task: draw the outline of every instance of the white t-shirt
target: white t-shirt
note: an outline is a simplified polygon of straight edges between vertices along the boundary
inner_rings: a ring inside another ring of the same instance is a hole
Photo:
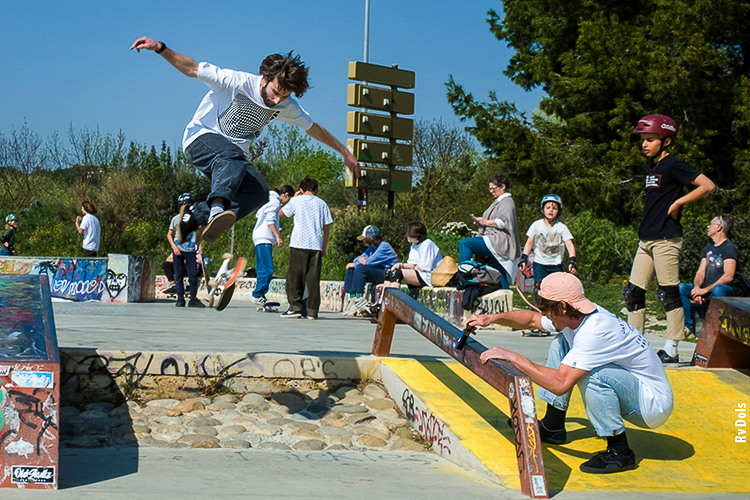
[[[313,124],[311,117],[297,102],[294,98],[290,97],[272,108],[268,108],[264,103],[260,91],[262,77],[254,74],[219,68],[209,63],[201,62],[198,67],[197,79],[205,83],[211,90],[202,100],[191,121],[186,127],[183,138],[183,151],[199,136],[208,133],[214,133],[222,135],[240,147],[249,158],[249,143],[259,136],[263,128],[274,119],[298,126],[307,131]]]
[[[534,262],[543,265],[556,265],[561,264],[565,249],[565,242],[574,239],[568,228],[562,223],[558,221],[551,227],[547,226],[544,219],[540,219],[532,224],[526,234],[530,238],[534,238]]]
[[[425,239],[420,244],[412,243],[407,263],[414,264],[420,267],[424,271],[417,271],[420,276],[427,286],[431,288],[431,272],[438,266],[442,259],[440,251],[436,244],[431,239]]]
[[[97,217],[92,214],[87,213],[83,217],[79,226],[84,232],[83,245],[83,249],[96,252],[98,250],[100,243],[100,224]]]
[[[292,197],[283,210],[284,216],[294,217],[294,225],[290,240],[290,247],[304,249],[322,251],[323,239],[323,227],[332,223],[333,221],[328,205],[321,199],[313,195],[303,194]]]
[[[180,215],[178,214],[172,218],[170,225],[170,230],[172,230],[175,243],[180,252],[196,252],[197,231],[194,231],[190,233],[182,244],[179,243],[176,236],[176,228],[179,223],[180,219]]]
[[[673,394],[661,361],[642,334],[626,322],[613,314],[597,305],[597,312],[587,315],[576,331],[566,328],[561,332],[565,337],[571,349],[562,360],[562,364],[588,371],[610,363],[620,366],[633,374],[640,382],[639,400],[643,419],[650,428],[656,428],[666,421],[673,409]],[[549,332],[556,331],[549,318],[542,316],[542,327]]]

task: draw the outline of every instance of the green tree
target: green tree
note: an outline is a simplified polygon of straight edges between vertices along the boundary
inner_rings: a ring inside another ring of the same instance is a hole
[[[639,117],[652,113],[670,114],[678,123],[679,135],[673,152],[718,183],[721,196],[713,196],[703,204],[713,211],[747,210],[750,187],[747,180],[750,169],[750,86],[748,82],[750,33],[744,26],[750,15],[750,3],[740,0],[713,2],[706,0],[645,0],[640,2],[520,0],[503,1],[504,17],[490,9],[487,20],[494,35],[516,51],[504,73],[524,89],[541,88],[548,94],[540,103],[538,112],[529,117],[492,93],[488,102],[478,102],[452,78],[447,84],[449,99],[459,117],[475,121],[468,129],[515,179],[523,179],[534,199],[550,191],[559,192],[573,210],[590,210],[621,225],[638,221],[642,208],[642,158],[633,129]]]

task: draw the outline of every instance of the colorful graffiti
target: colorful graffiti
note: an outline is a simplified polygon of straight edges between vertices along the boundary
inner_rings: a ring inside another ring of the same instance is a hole
[[[93,300],[99,301],[102,297],[107,269],[107,263],[103,261],[61,259],[53,280],[52,296],[80,301]]]
[[[142,302],[153,300],[155,291],[155,281],[154,258],[113,254],[106,258],[90,258],[86,259],[58,258],[8,257],[0,259],[0,274],[27,275],[46,275],[49,279],[52,296],[70,300],[85,301]]]

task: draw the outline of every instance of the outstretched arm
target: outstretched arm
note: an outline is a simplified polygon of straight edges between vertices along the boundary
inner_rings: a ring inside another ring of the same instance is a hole
[[[515,329],[525,329],[534,328],[544,330],[541,324],[542,315],[540,313],[528,310],[519,309],[517,310],[496,314],[476,314],[472,316],[464,321],[464,328],[469,327],[487,326],[492,323],[496,323],[504,326],[508,326]]]
[[[346,167],[352,172],[355,177],[358,177],[360,172],[360,168],[357,160],[351,152],[326,129],[317,123],[313,123],[313,125],[305,132],[313,138],[339,152],[343,157]]]
[[[176,52],[166,46],[163,42],[155,41],[149,37],[143,36],[135,41],[131,46],[130,50],[136,49],[139,53],[141,50],[160,51],[160,55],[182,73],[187,76],[193,78],[197,77],[198,64],[194,59]]]

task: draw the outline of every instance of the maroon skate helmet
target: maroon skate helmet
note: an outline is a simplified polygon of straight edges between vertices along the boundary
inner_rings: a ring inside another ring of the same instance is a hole
[[[655,114],[645,116],[638,121],[635,129],[635,133],[654,133],[659,135],[663,141],[666,136],[671,138],[670,144],[675,143],[677,132],[677,127],[675,121],[671,118],[665,115]]]

